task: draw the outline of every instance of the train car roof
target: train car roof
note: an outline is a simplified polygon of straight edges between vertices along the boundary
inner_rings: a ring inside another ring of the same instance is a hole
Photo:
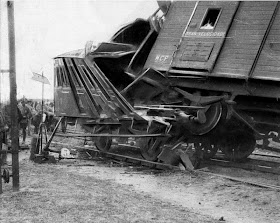
[[[85,49],[77,49],[79,50],[75,50],[65,53],[61,54],[55,57],[54,59],[59,58],[67,57],[74,58],[72,57],[77,58],[84,58],[85,56]]]

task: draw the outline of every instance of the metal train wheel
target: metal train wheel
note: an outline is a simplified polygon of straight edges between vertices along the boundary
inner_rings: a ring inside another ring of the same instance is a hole
[[[95,137],[94,140],[96,148],[101,151],[106,152],[110,150],[112,142],[112,138],[110,137],[105,136],[103,137],[99,136],[101,137]],[[102,133],[106,133],[110,134],[112,133],[111,129],[107,126],[101,126],[100,128],[95,131],[95,133],[102,134]]]
[[[218,148],[217,146],[212,143],[208,142],[203,142],[201,143],[194,143],[194,146],[196,150],[200,150],[202,152],[202,156],[204,160],[207,160],[213,158],[217,152]]]
[[[222,151],[225,155],[227,159],[234,161],[241,161],[247,158],[254,150],[256,146],[256,140],[254,135],[245,131],[235,131],[226,135],[225,137],[219,146]]]
[[[153,137],[149,138],[143,139],[140,147],[140,151],[143,158],[149,161],[156,161],[158,158],[159,153],[160,155],[161,150],[160,145],[161,147],[161,140],[160,140],[156,138]]]
[[[187,127],[192,134],[197,135],[203,135],[209,132],[214,128],[216,127],[221,118],[223,110],[222,104],[220,103],[216,103],[211,105],[210,105],[205,112],[206,120],[206,122],[204,123],[193,122],[187,126]]]

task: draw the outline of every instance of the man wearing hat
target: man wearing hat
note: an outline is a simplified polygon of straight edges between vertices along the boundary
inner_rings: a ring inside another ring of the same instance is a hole
[[[20,122],[20,129],[22,129],[22,133],[23,137],[22,144],[23,145],[25,144],[26,136],[26,129],[28,125],[29,120],[32,116],[30,109],[26,106],[26,101],[24,100],[21,101],[21,106],[19,106],[19,108],[21,112],[22,116],[22,120]]]

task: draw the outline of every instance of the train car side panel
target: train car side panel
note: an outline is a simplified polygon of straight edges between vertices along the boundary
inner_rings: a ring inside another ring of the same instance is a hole
[[[54,90],[55,106],[55,115],[60,116],[83,117],[87,117],[99,115],[95,113],[93,114],[89,108],[87,103],[88,99],[86,96],[84,89],[80,85],[78,80],[74,73],[70,72],[65,66],[62,58],[55,58],[55,86]]]
[[[149,67],[163,71],[167,71],[169,69],[173,54],[176,50],[177,46],[179,43],[182,35],[188,23],[195,6],[196,2],[182,1],[174,2],[171,6],[166,17],[163,27],[160,32],[158,37],[152,49],[146,62],[145,67]]]
[[[274,21],[263,48],[263,49],[258,60],[257,64],[252,77],[256,79],[272,80],[279,81],[280,81],[280,10],[279,7]]]
[[[267,28],[276,6],[277,2],[241,2],[239,8],[225,42],[212,74],[212,76],[242,78],[247,78],[255,59],[265,34]]]

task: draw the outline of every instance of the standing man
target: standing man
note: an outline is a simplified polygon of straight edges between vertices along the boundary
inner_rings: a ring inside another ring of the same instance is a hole
[[[27,132],[28,136],[32,135],[31,134],[31,121],[32,117],[33,117],[35,116],[37,112],[36,111],[32,106],[32,101],[27,101],[26,105],[29,109],[31,113],[31,118],[28,119]]]
[[[28,125],[29,120],[32,116],[30,109],[26,106],[26,104],[25,100],[22,100],[21,102],[21,106],[19,108],[21,112],[22,116],[22,120],[20,122],[20,129],[22,129],[23,140],[22,141],[22,145],[25,145],[26,135],[26,129]]]

